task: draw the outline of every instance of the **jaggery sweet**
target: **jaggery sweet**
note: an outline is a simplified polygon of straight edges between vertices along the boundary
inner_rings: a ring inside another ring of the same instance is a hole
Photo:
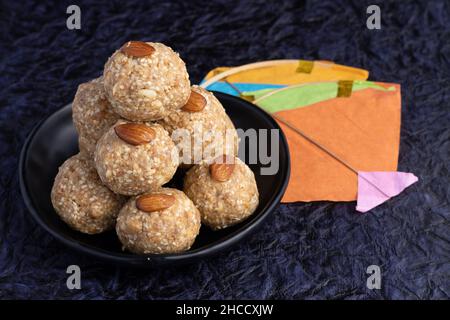
[[[201,214],[202,222],[214,230],[225,228],[241,222],[250,216],[256,209],[259,203],[259,194],[254,175],[250,168],[238,158],[233,156],[225,155],[217,158],[210,164],[205,161],[192,167],[187,173],[185,177],[183,190],[190,199],[194,202]]]
[[[172,112],[160,122],[173,138],[180,152],[181,163],[187,166],[206,160],[211,160],[223,154],[237,155],[239,142],[236,130],[232,122],[226,113],[223,107],[216,97],[210,92],[198,86],[195,85],[191,87],[191,94],[187,104],[180,109]]]
[[[171,179],[175,173],[179,163],[178,151],[176,147],[165,129],[160,124],[146,123],[132,123],[124,120],[120,120],[106,132],[98,142],[94,156],[95,164],[96,168],[101,179],[110,189],[117,193],[125,195],[136,195],[154,190],[160,187]]]
[[[125,201],[125,197],[115,194],[103,185],[93,165],[92,160],[82,154],[77,154],[64,162],[59,171],[55,179],[51,194],[52,203],[56,211],[61,218],[65,222],[74,229],[87,234],[96,234],[113,228],[120,209]]]
[[[181,252],[189,249],[194,242],[200,228],[200,213],[189,198],[180,190],[169,188],[161,188],[159,190],[136,197],[131,198],[121,210],[117,220],[116,229],[117,234],[124,248],[132,252],[139,254],[152,254],[175,253]]]
[[[161,43],[130,41],[112,55],[104,66],[104,84],[106,93],[114,111],[123,117],[133,121],[149,121],[161,119],[171,112],[180,108],[187,102],[190,94],[190,82],[186,67],[180,56],[170,48]]]
[[[95,149],[96,143],[106,130],[107,130],[120,118],[117,114],[113,112],[105,94],[102,77],[100,77],[79,85],[72,104],[72,116],[75,127],[78,133],[79,141],[79,147],[80,151],[85,153],[89,156],[93,156]]]

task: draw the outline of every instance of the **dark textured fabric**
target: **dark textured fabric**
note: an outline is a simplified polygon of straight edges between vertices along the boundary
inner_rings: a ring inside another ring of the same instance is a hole
[[[138,1],[76,2],[82,9],[82,29],[76,32],[66,29],[66,6],[72,3],[35,1],[2,1],[0,7],[0,150],[1,162],[0,185],[0,298],[148,299],[247,298],[306,299],[330,298],[334,299],[391,298],[397,299],[450,298],[450,189],[450,5],[448,1],[416,1],[378,2],[381,8],[382,30],[366,29],[367,4],[362,1],[294,1],[258,2],[208,1],[152,2]],[[302,203],[281,205],[260,231],[227,253],[193,265],[157,270],[140,270],[120,268],[102,263],[73,251],[58,242],[37,225],[26,210],[19,191],[17,167],[19,153],[27,134],[37,122],[72,100],[78,84],[99,75],[108,56],[128,39],[141,39],[164,42],[179,52],[187,64],[193,83],[198,83],[206,72],[216,66],[241,64],[253,61],[280,58],[325,59],[370,70],[370,80],[401,83],[403,103],[399,170],[414,172],[421,180],[392,200],[366,214],[355,213],[355,203]],[[82,291],[66,289],[66,267],[71,264],[79,264],[82,271]],[[382,290],[368,290],[366,268],[373,264],[380,265],[382,273]]]

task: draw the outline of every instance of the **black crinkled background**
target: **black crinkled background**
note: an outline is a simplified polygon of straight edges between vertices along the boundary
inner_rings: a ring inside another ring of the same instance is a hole
[[[0,264],[0,298],[117,299],[215,299],[219,298],[334,299],[447,299],[450,295],[450,178],[450,4],[446,1],[273,1],[112,1],[98,2],[76,1],[82,11],[82,30],[72,32],[66,28],[66,8],[72,1],[0,1]],[[78,84],[98,76],[108,56],[130,38],[164,42],[179,52],[186,62],[193,83],[198,83],[206,72],[216,66],[242,64],[259,60],[283,58],[322,59],[367,69],[372,80],[401,83],[402,87],[402,122],[399,170],[415,173],[421,180],[396,198],[366,214],[355,213],[355,203],[302,203],[281,205],[260,231],[226,253],[194,265],[156,270],[141,270],[121,268],[99,262],[71,250],[58,242],[37,225],[27,211],[20,195],[18,179],[18,157],[26,136],[36,123],[72,100]],[[70,291],[66,286],[66,267],[71,264],[80,265],[82,272],[82,289]],[[366,29],[367,4],[377,4],[381,7],[382,30]],[[380,265],[382,272],[382,290],[368,290],[366,268],[373,264]]]

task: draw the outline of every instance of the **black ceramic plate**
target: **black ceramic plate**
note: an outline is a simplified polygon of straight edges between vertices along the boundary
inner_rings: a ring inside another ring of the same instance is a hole
[[[253,232],[278,205],[288,183],[290,165],[288,147],[281,129],[279,139],[279,171],[274,175],[261,175],[259,169],[264,166],[260,163],[249,165],[255,174],[260,196],[260,203],[255,213],[247,220],[235,226],[219,231],[214,232],[203,226],[193,246],[190,250],[180,254],[140,256],[123,251],[114,231],[98,235],[86,235],[73,230],[60,220],[52,206],[50,196],[51,188],[59,166],[68,158],[78,152],[77,135],[72,122],[71,111],[71,106],[67,105],[36,126],[29,135],[21,153],[20,164],[20,182],[22,195],[29,210],[38,223],[59,240],[73,248],[96,257],[117,263],[140,266],[153,266],[184,263],[189,262],[223,251]],[[220,100],[236,127],[244,129],[280,129],[278,125],[269,115],[252,104],[239,98],[221,93],[215,92],[216,97]],[[249,143],[248,139],[241,139],[241,148]],[[172,184],[179,184],[180,177],[176,175]]]

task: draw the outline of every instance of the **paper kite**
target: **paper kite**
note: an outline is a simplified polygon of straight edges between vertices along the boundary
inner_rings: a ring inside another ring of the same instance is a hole
[[[271,60],[267,61],[259,62],[237,67],[219,67],[212,70],[207,74],[201,85],[209,90],[213,90],[239,96],[239,92],[260,90],[263,89],[276,89],[296,84],[327,81],[335,81],[343,79],[352,80],[367,80],[369,73],[365,70],[341,65],[328,61],[287,60]],[[232,82],[238,91],[228,85],[228,82]]]
[[[396,195],[409,185],[417,181],[417,177],[408,173],[397,172],[400,135],[401,113],[401,103],[400,86],[396,84],[355,80],[335,81],[331,79],[311,83],[281,84],[282,80],[278,80],[279,87],[275,87],[273,83],[266,87],[250,86],[257,89],[242,91],[245,87],[240,83],[230,82],[230,76],[225,76],[222,85],[227,85],[228,89],[257,105],[272,114],[280,125],[287,138],[291,155],[291,175],[288,188],[282,200],[286,202],[327,200],[332,201],[349,201],[358,200],[357,210],[363,212],[367,211]],[[256,81],[256,70],[250,79]],[[209,85],[210,81],[204,81],[203,86]]]

